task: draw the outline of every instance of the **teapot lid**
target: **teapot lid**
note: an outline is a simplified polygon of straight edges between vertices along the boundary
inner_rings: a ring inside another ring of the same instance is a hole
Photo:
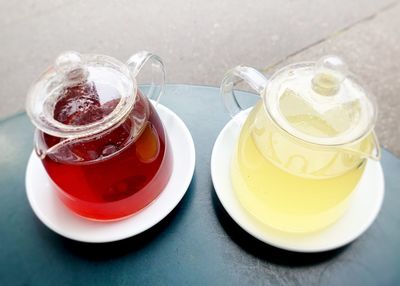
[[[346,144],[362,138],[373,129],[377,115],[376,104],[374,99],[349,72],[344,62],[336,56],[325,56],[317,62],[306,62],[290,65],[280,70],[273,75],[265,90],[263,98],[265,107],[272,118],[280,127],[290,134],[307,142],[323,145],[337,145]]]
[[[76,138],[96,134],[109,128],[122,119],[132,108],[136,98],[136,83],[127,66],[112,57],[92,54],[81,54],[71,51],[58,56],[53,66],[49,67],[31,87],[28,93],[26,108],[29,116],[36,127],[46,133],[55,136],[65,138]]]

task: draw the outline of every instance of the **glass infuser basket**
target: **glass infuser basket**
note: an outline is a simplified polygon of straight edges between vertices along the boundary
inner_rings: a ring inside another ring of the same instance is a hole
[[[267,79],[254,68],[239,66],[228,72],[221,85],[221,93],[226,107],[233,117],[242,110],[234,94],[234,85],[243,80],[260,95],[261,99],[250,112],[241,130],[231,167],[231,180],[236,196],[247,211],[264,224],[279,230],[290,232],[311,232],[324,228],[336,221],[346,210],[349,200],[363,173],[367,160],[380,160],[380,146],[373,130],[376,119],[377,110],[375,101],[371,95],[348,70],[343,61],[335,56],[326,56],[315,62],[303,62],[286,66]]]
[[[57,58],[54,65],[44,72],[32,86],[28,93],[27,104],[27,112],[36,128],[34,141],[36,153],[40,158],[54,186],[54,190],[65,205],[77,214],[90,219],[99,220],[112,220],[119,219],[132,215],[146,206],[158,196],[166,185],[172,172],[172,156],[166,132],[153,104],[148,98],[152,98],[157,102],[164,91],[164,80],[165,76],[164,65],[159,57],[144,51],[134,55],[124,64],[109,56],[92,54],[80,54],[76,52],[66,52]],[[136,78],[145,63],[150,63],[153,78],[146,97],[138,88]]]

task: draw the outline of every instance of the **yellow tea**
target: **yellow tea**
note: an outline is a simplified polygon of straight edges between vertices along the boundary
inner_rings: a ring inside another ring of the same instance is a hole
[[[271,120],[262,109],[263,106],[261,100],[253,109],[243,126],[232,162],[231,171],[231,180],[237,197],[244,208],[257,219],[268,226],[287,232],[310,232],[319,230],[335,222],[345,212],[349,200],[365,168],[365,160],[360,160],[360,155],[353,155],[351,151],[341,148],[314,150],[306,143],[294,139],[284,132],[278,131]],[[318,132],[323,132],[326,127],[320,119],[316,117],[314,125]],[[364,141],[356,144],[354,148],[362,148],[369,149],[371,145],[368,136]],[[306,119],[312,123],[314,119]],[[333,132],[330,128],[329,132]]]

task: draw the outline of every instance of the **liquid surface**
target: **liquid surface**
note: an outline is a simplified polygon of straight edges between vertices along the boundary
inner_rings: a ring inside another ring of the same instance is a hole
[[[63,90],[63,94],[55,105],[53,117],[58,121],[67,125],[83,125],[92,123],[103,118],[112,112],[119,101],[118,95],[116,90],[108,87],[107,85],[99,84],[95,85],[94,83],[90,82],[88,83],[70,87]],[[109,96],[106,98],[106,102],[104,102],[104,92]],[[100,97],[99,92],[102,96]]]
[[[349,200],[362,174],[365,167],[359,157],[355,157],[339,148],[327,153],[317,150],[313,150],[291,140],[288,136],[274,128],[263,112],[261,102],[251,112],[242,129],[232,162],[231,171],[231,180],[237,197],[244,208],[257,219],[268,226],[287,232],[311,232],[324,228],[336,221],[345,211]],[[334,176],[325,174],[333,172],[340,174]]]
[[[298,130],[306,134],[317,137],[332,137],[340,135],[350,129],[355,128],[351,125],[356,125],[360,119],[360,115],[361,109],[357,101],[342,103],[334,105],[331,98],[322,96],[313,99],[316,101],[312,104],[306,101],[294,92],[294,91],[287,89],[282,95],[280,99],[280,110],[282,114],[286,119],[288,123]],[[319,106],[319,111],[316,110],[313,104]]]
[[[111,220],[126,217],[142,209],[155,199],[161,192],[167,183],[172,171],[172,156],[167,138],[160,119],[151,103],[138,91],[135,107],[130,114],[118,127],[94,137],[67,144],[44,158],[43,163],[49,175],[58,188],[58,193],[63,202],[71,209],[82,216],[98,220]],[[100,102],[98,98],[95,86],[76,86],[66,91],[64,96],[57,102],[54,112],[54,118],[64,124],[79,125],[91,123],[102,118],[111,112],[118,103],[118,96],[109,95],[110,101]],[[50,147],[60,142],[60,138],[41,133],[39,137],[44,145]],[[112,92],[112,88],[108,88],[106,92]],[[139,134],[135,134],[140,126]]]

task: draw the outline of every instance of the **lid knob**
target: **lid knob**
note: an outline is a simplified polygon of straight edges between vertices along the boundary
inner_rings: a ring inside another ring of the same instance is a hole
[[[63,80],[66,80],[66,85],[70,85],[79,83],[85,81],[88,75],[88,72],[84,65],[82,57],[78,52],[72,51],[68,51],[63,53],[58,56],[55,62],[55,68],[57,72],[63,76]]]
[[[347,66],[342,59],[336,56],[325,56],[318,60],[315,66],[315,75],[312,80],[312,87],[314,91],[323,96],[330,96],[334,95],[339,91],[341,84],[347,76],[348,72]]]

